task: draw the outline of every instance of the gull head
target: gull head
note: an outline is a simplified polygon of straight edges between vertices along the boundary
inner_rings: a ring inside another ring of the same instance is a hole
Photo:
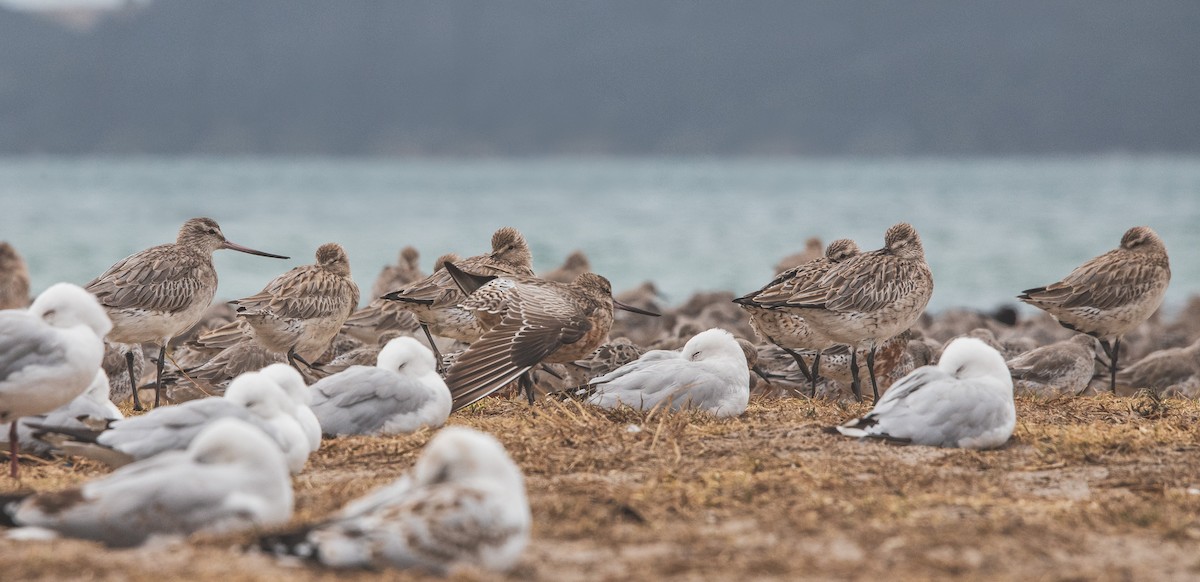
[[[290,365],[282,363],[276,363],[261,369],[259,373],[276,383],[297,404],[307,405],[311,404],[312,396],[311,392],[300,373]]]
[[[377,360],[377,367],[410,376],[422,376],[435,370],[435,362],[433,354],[428,348],[412,337],[403,336],[389,340],[380,351]]]
[[[111,321],[95,297],[77,285],[66,283],[58,283],[48,288],[34,300],[28,311],[54,327],[65,329],[83,325],[92,330],[98,338],[103,338],[112,328]]]
[[[975,378],[994,378],[1008,381],[1011,387],[1011,376],[1003,357],[999,352],[981,340],[969,337],[961,337],[949,343],[942,353],[938,365],[943,371],[961,380]]]
[[[415,465],[414,476],[417,482],[425,485],[460,482],[479,478],[509,482],[518,487],[522,483],[521,472],[512,461],[503,446],[492,436],[469,428],[450,426],[442,429],[432,438]]]
[[[742,347],[730,332],[719,328],[712,328],[693,336],[683,347],[681,352],[685,360],[694,361],[702,361],[720,359],[739,360],[745,366],[747,359]]]
[[[258,372],[249,372],[240,375],[234,379],[226,389],[224,397],[229,400],[244,407],[252,413],[266,420],[272,420],[286,414],[295,404],[281,386],[267,376]]]
[[[188,447],[189,453],[197,462],[207,464],[238,464],[251,466],[257,469],[271,467],[275,469],[277,474],[287,475],[286,462],[277,444],[259,429],[241,420],[233,418],[221,418],[212,422],[195,437]]]

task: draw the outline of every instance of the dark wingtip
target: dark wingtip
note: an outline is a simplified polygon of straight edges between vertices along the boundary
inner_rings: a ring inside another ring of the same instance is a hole
[[[293,556],[308,560],[318,561],[319,557],[316,546],[307,539],[312,528],[307,526],[296,530],[263,536],[253,544],[247,547],[248,549],[257,548],[263,552],[279,556]]]
[[[469,295],[473,293],[488,282],[496,278],[493,276],[485,276],[469,273],[464,271],[451,262],[446,262],[445,267],[447,271],[451,276],[455,283],[465,295]]]
[[[841,434],[838,430],[838,426],[826,426],[821,429],[822,432],[828,434]]]

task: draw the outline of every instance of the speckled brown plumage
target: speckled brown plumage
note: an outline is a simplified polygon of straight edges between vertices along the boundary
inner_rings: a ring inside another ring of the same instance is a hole
[[[166,347],[170,340],[190,328],[199,321],[212,301],[217,287],[217,275],[212,262],[212,254],[221,248],[275,258],[288,258],[246,248],[228,241],[215,221],[209,218],[194,218],[185,222],[180,229],[175,243],[160,245],[138,252],[116,263],[86,286],[87,290],[97,297],[112,321],[113,328],[106,338],[112,342],[130,344],[154,342],[160,346],[159,361],[156,383],[161,380]],[[141,406],[135,390],[135,410],[140,410]]]
[[[229,302],[235,306],[239,317],[244,318],[253,329],[255,339],[268,350],[280,353],[293,353],[308,361],[314,361],[326,350],[334,336],[357,307],[359,299],[359,289],[351,278],[349,260],[343,248],[336,243],[327,243],[318,247],[315,264],[297,267],[277,277],[256,295]]]
[[[584,273],[568,284],[527,277],[498,277],[478,289],[462,302],[462,307],[478,314],[487,331],[460,356],[447,372],[446,383],[451,388],[455,410],[485,397],[540,363],[567,363],[587,356],[607,339],[613,317],[613,304],[609,280],[593,273]]]
[[[441,268],[428,277],[383,297],[395,301],[415,315],[420,323],[434,334],[470,343],[478,339],[484,330],[477,322],[472,312],[460,308],[459,304],[465,297],[445,269]],[[517,275],[532,277],[532,257],[527,243],[519,231],[511,227],[504,227],[494,233],[492,239],[492,253],[474,256],[453,263],[468,273],[489,276]]]
[[[30,279],[26,264],[17,252],[8,242],[0,241],[0,309],[17,309],[29,307],[30,299]]]
[[[1046,286],[1026,290],[1017,298],[1047,312],[1064,327],[1098,338],[1109,358],[1110,388],[1115,391],[1121,337],[1148,319],[1162,303],[1170,278],[1169,258],[1161,238],[1148,226],[1129,228],[1123,236],[1119,247],[1084,263],[1060,281]]]

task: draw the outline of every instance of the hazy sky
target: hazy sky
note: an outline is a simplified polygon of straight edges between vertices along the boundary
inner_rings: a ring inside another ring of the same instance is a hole
[[[119,6],[126,3],[126,0],[0,0],[0,6],[5,6],[17,9],[27,10],[48,9],[56,9],[80,7],[97,8],[111,8]]]

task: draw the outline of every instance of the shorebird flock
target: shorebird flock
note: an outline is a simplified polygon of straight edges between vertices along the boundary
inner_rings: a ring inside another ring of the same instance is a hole
[[[869,377],[874,409],[828,431],[852,437],[940,447],[995,448],[1008,442],[1016,422],[1014,392],[1055,395],[1148,388],[1159,393],[1194,396],[1200,391],[1200,331],[1172,332],[1157,315],[1171,276],[1163,241],[1148,226],[1130,228],[1116,248],[1077,267],[1061,280],[1016,295],[1047,315],[1022,320],[1015,311],[925,313],[935,285],[917,229],[904,222],[887,229],[880,249],[863,252],[853,240],[807,241],[805,252],[787,258],[771,281],[744,296],[708,292],[668,310],[651,284],[619,295],[578,251],[559,269],[538,277],[523,233],[507,226],[494,232],[490,251],[469,257],[442,254],[428,276],[420,271],[418,251],[408,246],[380,275],[364,308],[344,248],[333,242],[318,247],[314,263],[277,275],[256,295],[213,305],[218,280],[211,256],[219,248],[284,259],[229,242],[215,220],[194,217],[183,224],[176,240],[123,258],[84,286],[57,283],[30,302],[28,268],[10,244],[0,243],[0,418],[8,426],[10,473],[18,478],[19,453],[87,457],[115,467],[113,474],[71,490],[0,498],[0,522],[22,536],[65,535],[129,547],[156,536],[283,527],[293,515],[292,479],[327,437],[410,433],[444,426],[456,411],[499,393],[526,399],[576,399],[583,405],[651,411],[697,409],[721,418],[742,415],[752,395],[866,399],[861,374]],[[531,520],[521,472],[495,438],[462,427],[446,427],[438,431],[408,475],[351,503],[324,521],[262,536],[255,547],[336,568],[413,567],[443,574],[462,564],[503,571],[515,564],[529,539]],[[153,393],[153,410],[125,418],[116,403],[140,412]],[[1145,357],[1121,370],[1122,348]]]

